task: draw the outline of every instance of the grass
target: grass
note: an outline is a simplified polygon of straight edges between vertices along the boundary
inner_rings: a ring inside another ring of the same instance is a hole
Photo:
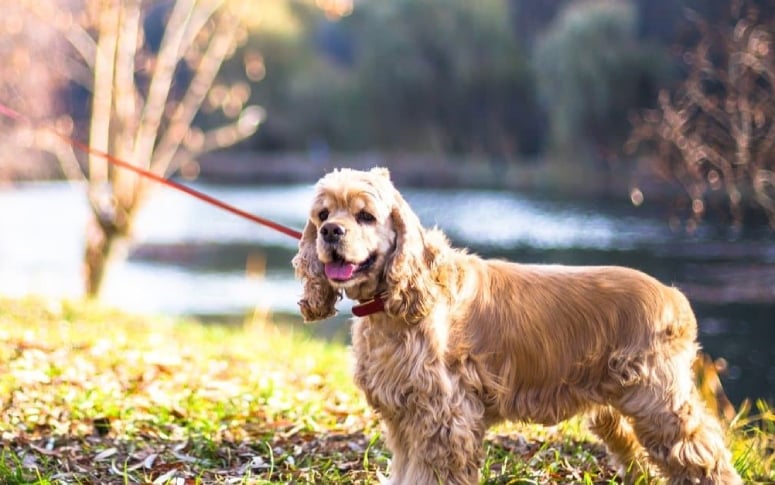
[[[390,459],[376,418],[350,380],[348,350],[342,345],[312,339],[302,331],[258,322],[226,326],[129,315],[88,303],[0,299],[0,483],[14,484],[103,483],[115,484],[148,483],[158,484],[377,483],[380,475],[386,475]],[[482,483],[497,484],[561,483],[618,484],[603,449],[576,419],[553,429],[520,424],[497,428],[488,435]],[[748,481],[774,481],[775,415],[762,403],[756,411],[743,408],[732,425],[732,446],[738,468]]]

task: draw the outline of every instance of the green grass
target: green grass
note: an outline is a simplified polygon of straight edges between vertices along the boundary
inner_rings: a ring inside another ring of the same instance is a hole
[[[0,299],[0,483],[16,484],[101,483],[209,484],[316,483],[377,483],[379,474],[386,475],[390,458],[376,418],[350,380],[350,355],[343,345],[315,340],[302,331],[260,322],[226,326],[129,315],[88,303]],[[559,483],[617,484],[603,447],[575,420],[554,428],[516,424],[492,430],[485,444],[487,453],[482,475],[484,483],[499,484]],[[775,415],[762,403],[755,412],[744,408],[732,426],[732,446],[738,468],[749,482],[774,480]]]

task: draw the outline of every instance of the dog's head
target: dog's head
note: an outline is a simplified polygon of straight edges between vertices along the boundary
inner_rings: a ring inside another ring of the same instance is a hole
[[[394,316],[399,316],[410,322],[419,321],[430,308],[425,295],[430,284],[430,257],[423,244],[423,229],[417,218],[391,183],[388,171],[380,167],[367,172],[345,169],[334,171],[323,177],[316,185],[316,191],[298,252],[293,261],[297,276],[303,280],[304,294],[300,302],[301,311],[306,321],[320,320],[335,315],[335,304],[343,291],[350,299],[367,300],[378,294],[385,294],[385,311]]]

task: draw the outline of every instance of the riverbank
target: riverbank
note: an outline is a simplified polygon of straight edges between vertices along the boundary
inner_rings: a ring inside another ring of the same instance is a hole
[[[376,166],[388,167],[395,183],[401,187],[452,189],[497,189],[582,200],[610,200],[618,204],[643,203],[642,195],[649,205],[666,206],[683,192],[679,186],[663,181],[645,165],[628,161],[589,163],[570,163],[541,158],[510,161],[481,156],[401,152],[388,153],[368,152],[351,153],[283,152],[259,152],[240,150],[224,150],[203,155],[200,159],[184,164],[179,174],[184,179],[208,183],[232,185],[311,184],[333,169],[345,167],[366,170]],[[60,168],[50,157],[32,157],[8,160],[7,165],[0,167],[0,185],[33,180],[54,180],[63,178]],[[633,199],[632,190],[636,186],[640,191]]]
[[[530,159],[509,160],[473,155],[454,155],[439,153],[387,152],[332,153],[324,152],[260,152],[241,150],[226,150],[206,154],[196,160],[185,163],[175,175],[189,181],[229,185],[261,185],[312,184],[328,171],[345,167],[366,170],[376,166],[389,167],[394,182],[401,188],[466,189],[492,189],[519,192],[524,194],[580,201],[606,201],[619,206],[638,206],[642,210],[671,215],[679,227],[689,215],[685,189],[677,183],[665,180],[644,161],[618,160],[592,162],[579,160],[567,161],[543,157]],[[31,152],[29,157],[17,157],[5,160],[0,167],[0,187],[28,181],[47,180],[62,180],[63,173],[51,156],[39,156]],[[747,227],[767,227],[767,220],[754,202],[745,205]],[[707,213],[705,219],[715,225],[729,226],[728,214],[720,210]],[[712,194],[708,205],[723,207],[725,203],[723,195]],[[752,194],[743,194],[752,199]]]

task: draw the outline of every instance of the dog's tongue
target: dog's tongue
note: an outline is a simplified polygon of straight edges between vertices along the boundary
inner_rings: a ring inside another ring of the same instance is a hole
[[[334,280],[347,280],[351,278],[357,267],[355,264],[338,261],[338,262],[325,263],[325,272],[327,277]]]

